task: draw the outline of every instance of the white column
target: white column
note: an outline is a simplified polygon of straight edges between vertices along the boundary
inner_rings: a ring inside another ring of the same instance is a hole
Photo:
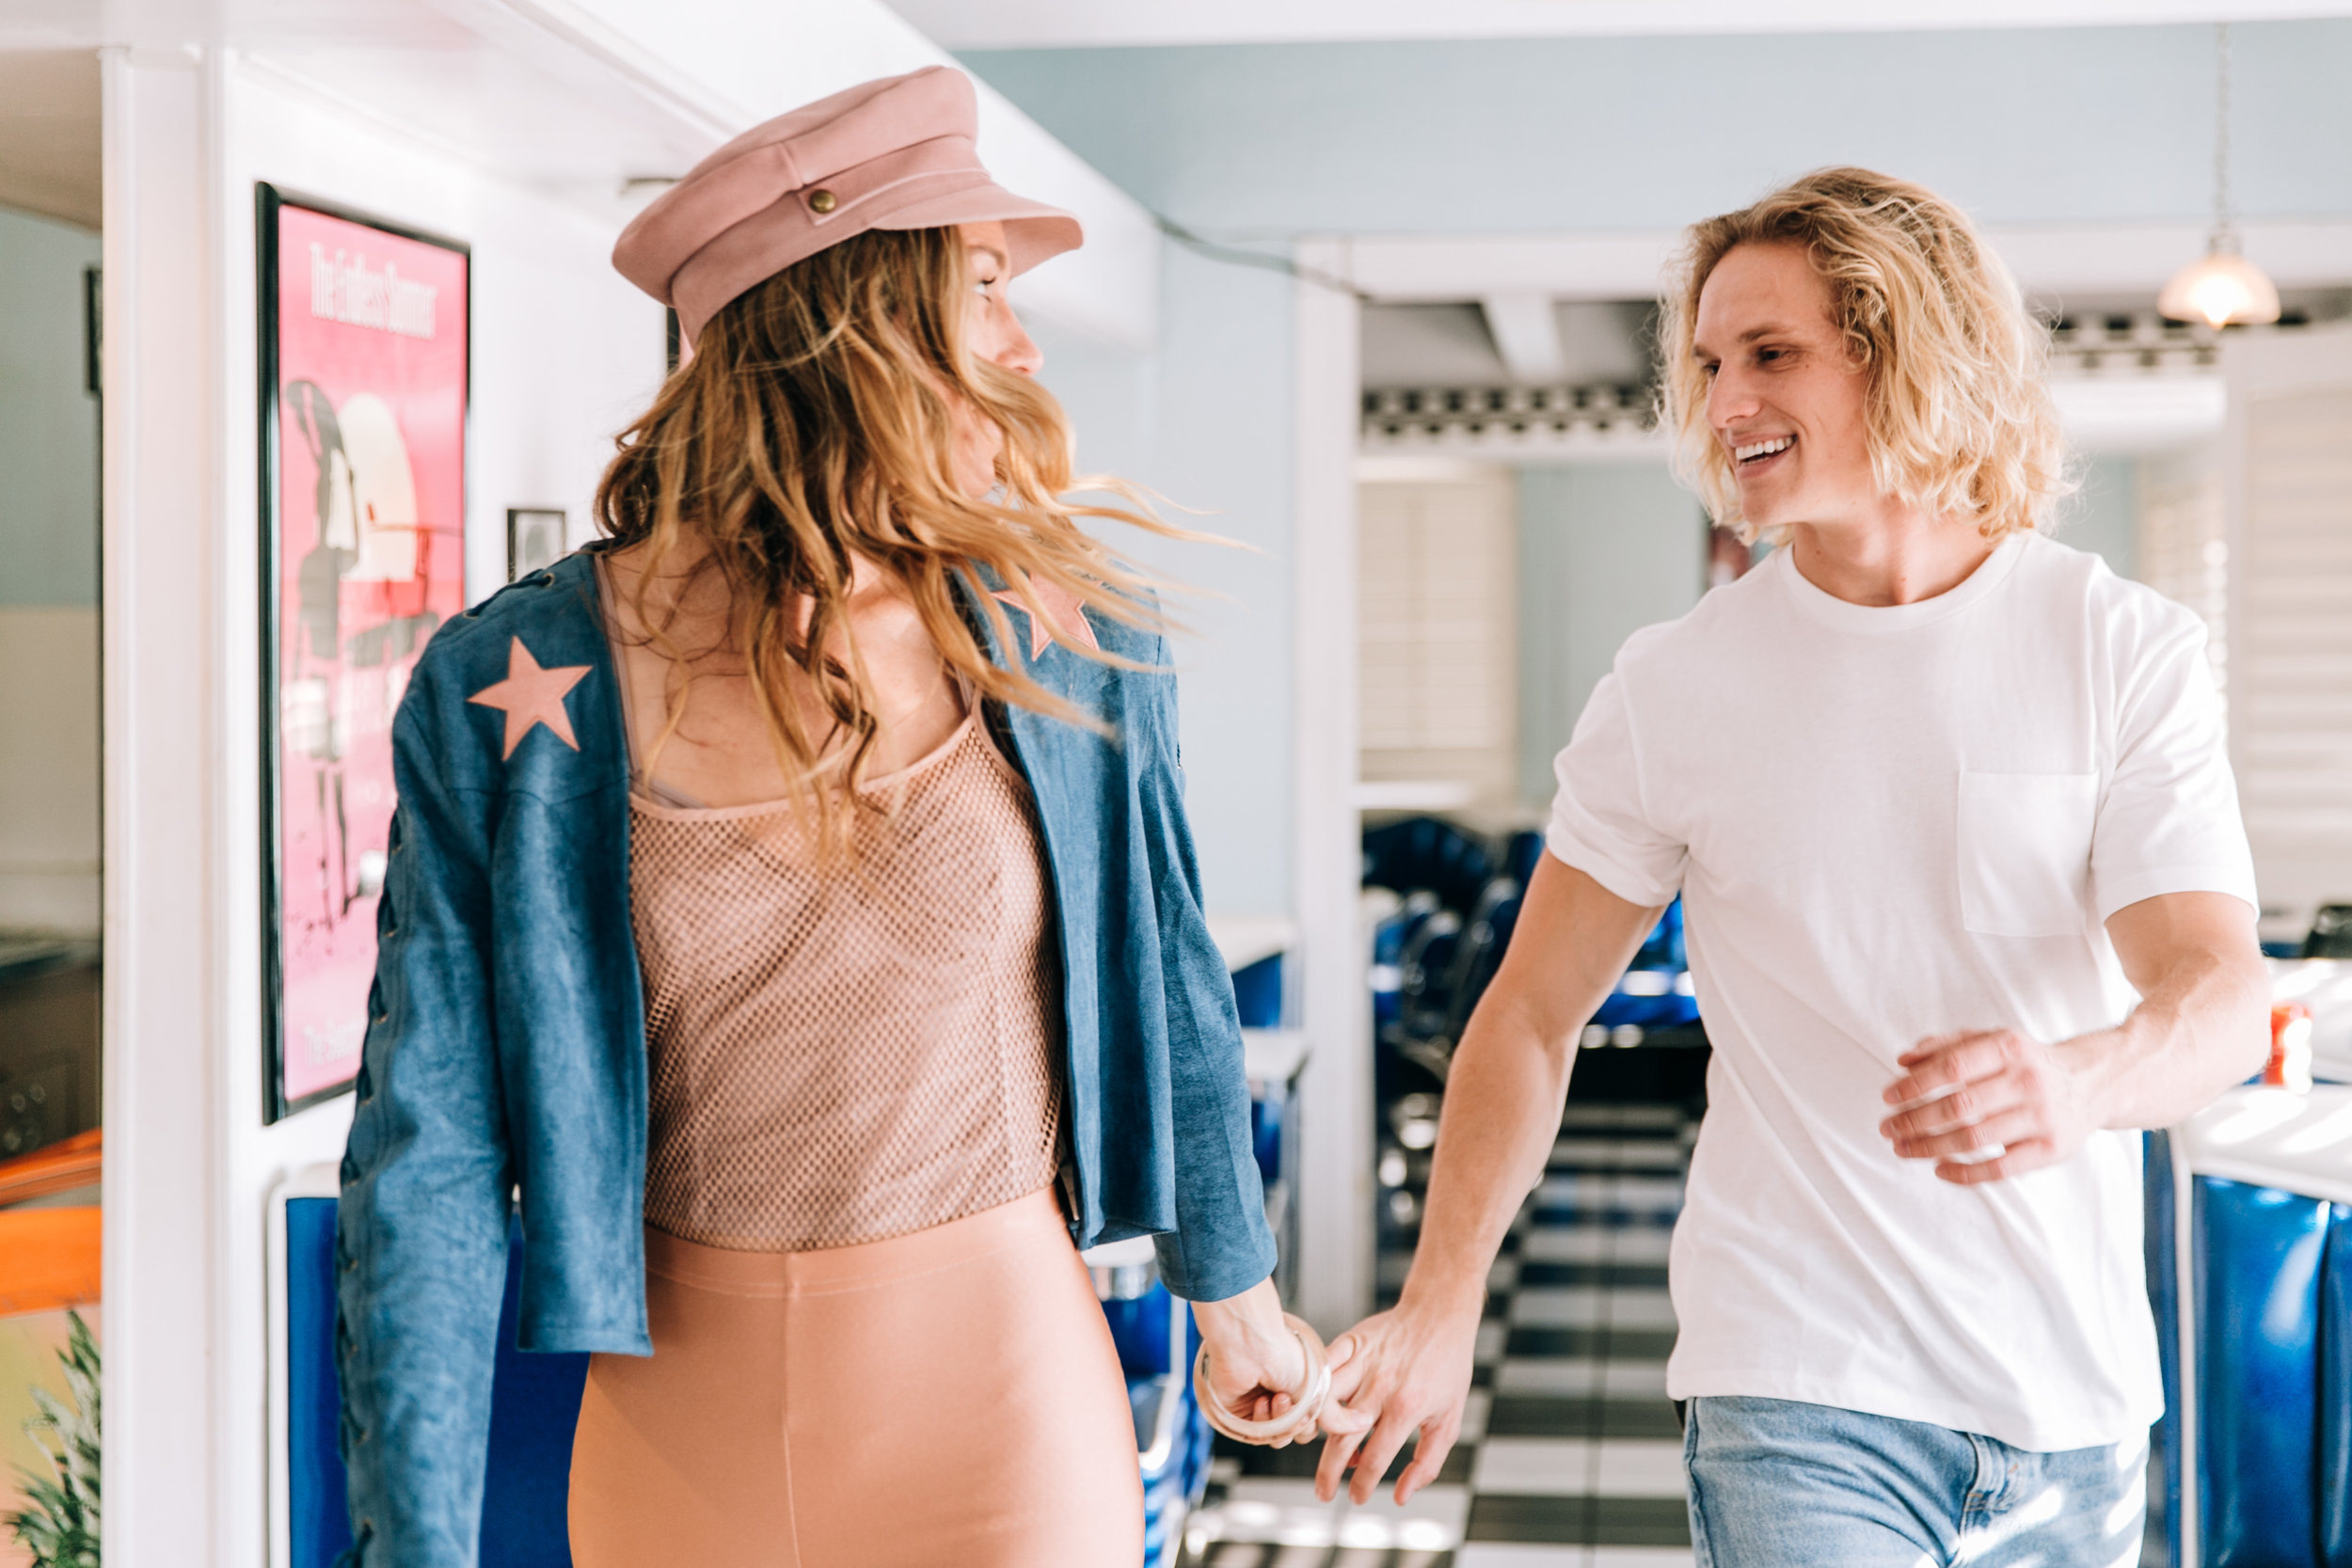
[[[220,985],[214,946],[218,879],[214,849],[217,680],[215,263],[215,83],[199,51],[109,49],[103,56],[103,649],[105,863],[103,1326],[107,1562],[114,1568],[191,1568],[217,1561],[222,1459],[215,1438],[218,1236]]]
[[[1359,399],[1358,301],[1346,292],[1302,277],[1296,285],[1295,356],[1295,604],[1296,906],[1301,930],[1302,1019],[1312,1051],[1301,1085],[1299,1311],[1327,1334],[1345,1328],[1371,1307],[1374,1291],[1373,1071],[1366,955],[1357,919],[1361,835],[1353,799],[1358,762],[1355,463]],[[1295,254],[1302,269],[1327,277],[1345,277],[1350,255],[1345,240],[1301,242]]]

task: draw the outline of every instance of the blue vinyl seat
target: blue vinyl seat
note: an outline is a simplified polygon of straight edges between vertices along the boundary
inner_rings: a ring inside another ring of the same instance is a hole
[[[509,1267],[499,1331],[480,1554],[482,1568],[569,1568],[567,1504],[572,1439],[588,1364],[587,1355],[526,1354],[515,1349],[523,1242],[518,1223],[511,1231]],[[286,1199],[287,1480],[292,1568],[328,1568],[351,1545],[344,1469],[336,1440],[342,1414],[334,1352],[336,1316],[334,1248],[337,1199],[326,1196]]]
[[[1406,896],[1395,911],[1378,923],[1371,937],[1371,978],[1373,996],[1373,1017],[1375,1033],[1402,1022],[1406,962],[1418,932],[1443,911],[1436,894],[1422,889]]]
[[[1206,1489],[1213,1434],[1192,1391],[1189,1371],[1200,1342],[1188,1308],[1160,1283],[1147,1246],[1122,1242],[1088,1255],[1125,1379],[1140,1465],[1145,1508],[1145,1568],[1172,1568],[1182,1553],[1184,1521]]]
[[[1544,833],[1532,830],[1524,830],[1512,834],[1506,842],[1502,873],[1524,888],[1529,885],[1546,847]]]
[[[1246,1028],[1275,1028],[1281,1024],[1284,969],[1284,954],[1275,953],[1232,972],[1232,977],[1240,1024]]]
[[[1495,872],[1485,840],[1440,817],[1416,816],[1370,830],[1363,834],[1364,885],[1389,887],[1403,895],[1424,889],[1434,893],[1446,906],[1464,912],[1471,909]]]
[[[2256,1135],[2216,1132],[2268,1092],[2240,1090],[2175,1133],[2148,1136],[2146,1250],[2166,1386],[2166,1510],[2173,1562],[2185,1568],[2342,1568],[2352,1563],[2352,1206],[2301,1190],[2296,1164],[2331,1151],[2305,1147],[2352,1102],[2345,1090],[2322,1094],[2298,1114]],[[2278,1186],[2249,1179],[2276,1162]],[[2179,1225],[2182,1201],[2189,1205],[2186,1227]]]
[[[1696,1000],[1689,981],[1682,906],[1678,896],[1670,903],[1629,966],[1627,974],[1596,1013],[1592,1022],[1608,1028],[1629,1023],[1647,1031],[1691,1025],[1699,1018]]]
[[[1446,1029],[1450,1037],[1457,1037],[1500,967],[1509,945],[1522,904],[1521,884],[1507,879],[1497,879],[1484,895],[1454,956],[1453,972],[1448,977]]]

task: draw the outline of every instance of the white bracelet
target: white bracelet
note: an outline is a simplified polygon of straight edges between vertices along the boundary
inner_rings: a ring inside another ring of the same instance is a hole
[[[1324,1346],[1312,1327],[1294,1315],[1284,1314],[1284,1321],[1300,1345],[1307,1368],[1302,1388],[1292,1396],[1293,1409],[1266,1420],[1248,1419],[1232,1413],[1216,1398],[1207,1382],[1208,1347],[1204,1341],[1196,1359],[1193,1381],[1196,1397],[1213,1429],[1239,1442],[1258,1446],[1280,1446],[1311,1436],[1329,1392],[1331,1374]]]

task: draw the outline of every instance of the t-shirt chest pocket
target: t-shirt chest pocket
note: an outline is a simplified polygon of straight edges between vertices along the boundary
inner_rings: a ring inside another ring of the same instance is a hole
[[[1964,927],[1971,933],[2000,937],[2045,937],[2081,935],[2087,924],[2089,869],[2100,780],[2095,773],[2001,773],[1970,771],[1960,774],[1957,869]]]

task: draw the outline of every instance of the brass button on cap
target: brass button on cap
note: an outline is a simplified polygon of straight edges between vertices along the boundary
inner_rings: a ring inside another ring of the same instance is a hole
[[[838,203],[835,195],[828,189],[818,188],[811,193],[808,199],[808,204],[812,211],[820,214],[828,214],[834,211]]]

